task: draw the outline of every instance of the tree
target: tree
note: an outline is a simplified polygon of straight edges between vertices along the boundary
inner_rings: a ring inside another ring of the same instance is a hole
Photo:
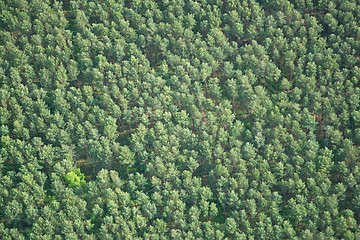
[[[84,174],[81,173],[79,168],[76,169],[67,173],[64,177],[65,182],[67,183],[69,187],[73,188],[80,187],[84,186],[86,183],[84,179],[85,178]]]
[[[129,148],[129,147],[125,145],[126,146],[121,146],[119,150],[119,154],[120,160],[121,165],[125,165],[126,167],[127,176],[129,177],[129,167],[132,167],[135,163],[135,158],[134,160],[135,155]]]

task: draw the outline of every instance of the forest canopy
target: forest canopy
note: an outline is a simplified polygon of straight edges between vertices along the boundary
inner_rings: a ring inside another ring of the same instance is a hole
[[[58,0],[0,0],[0,239],[95,239],[320,239],[360,239],[360,2],[356,0]]]

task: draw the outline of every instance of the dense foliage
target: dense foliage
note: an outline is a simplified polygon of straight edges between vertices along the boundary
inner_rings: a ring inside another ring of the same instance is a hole
[[[360,67],[360,4],[357,0],[64,0],[0,0],[0,239],[292,239],[360,239]]]

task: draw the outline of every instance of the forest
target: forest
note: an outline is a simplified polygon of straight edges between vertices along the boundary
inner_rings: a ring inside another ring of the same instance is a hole
[[[350,240],[360,239],[360,0],[0,0],[0,239],[9,240],[93,240],[124,239],[131,240],[198,239],[221,240],[241,239]]]

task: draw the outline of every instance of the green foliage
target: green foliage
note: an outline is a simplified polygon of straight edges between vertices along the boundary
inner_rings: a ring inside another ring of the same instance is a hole
[[[82,187],[86,185],[85,178],[84,174],[80,172],[80,169],[78,168],[74,170],[72,170],[65,175],[64,178],[65,182],[69,187],[73,188]]]
[[[314,239],[360,239],[360,163],[359,159],[360,143],[360,3],[353,0],[256,0],[166,0],[101,1],[85,0],[41,1],[18,0],[0,2],[0,239]]]

